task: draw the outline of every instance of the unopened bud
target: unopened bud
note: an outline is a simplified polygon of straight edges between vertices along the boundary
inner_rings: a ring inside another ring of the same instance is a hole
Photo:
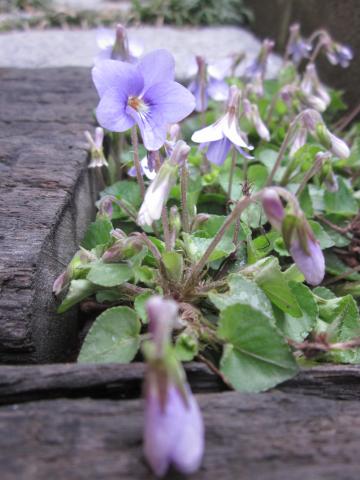
[[[262,204],[266,215],[268,219],[271,224],[276,230],[281,231],[283,222],[285,215],[284,207],[278,194],[274,189],[270,188],[266,188],[263,192],[262,197]]]

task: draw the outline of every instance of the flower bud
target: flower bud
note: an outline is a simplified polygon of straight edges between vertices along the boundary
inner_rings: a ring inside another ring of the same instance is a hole
[[[112,218],[113,210],[113,202],[117,200],[116,199],[115,197],[110,195],[106,195],[100,199],[98,206],[98,215],[102,216],[107,217],[110,219]]]
[[[56,279],[53,284],[53,288],[52,289],[53,293],[57,296],[69,285],[71,278],[71,276],[68,268],[60,274]]]
[[[149,322],[149,328],[152,338],[150,342],[154,348],[147,348],[144,353],[148,360],[148,369],[146,377],[145,394],[144,454],[149,464],[156,475],[162,478],[172,464],[181,472],[185,474],[191,474],[199,468],[202,459],[204,448],[204,427],[199,407],[186,381],[185,374],[181,366],[170,347],[171,332],[176,322],[178,314],[177,304],[172,300],[166,300],[158,295],[149,299],[146,305]]]
[[[313,234],[306,231],[302,239],[299,238],[299,230],[294,237],[289,248],[290,253],[298,267],[304,275],[307,282],[311,285],[315,286],[321,283],[325,274],[325,263],[324,256],[318,241],[315,238]]]
[[[270,188],[266,188],[263,192],[262,197],[262,204],[266,215],[268,219],[271,224],[276,230],[281,231],[283,222],[285,215],[284,207],[278,194],[274,189]]]
[[[174,148],[169,159],[169,163],[174,166],[178,165],[182,165],[185,161],[191,149],[183,140],[178,140],[175,144]]]
[[[100,168],[104,166],[108,166],[108,163],[104,155],[103,149],[104,129],[98,126],[95,130],[95,140],[89,131],[85,131],[84,134],[88,142],[90,153],[91,160],[89,164],[89,168]]]
[[[151,226],[154,221],[160,219],[163,207],[166,204],[171,187],[175,184],[177,171],[177,167],[169,161],[165,161],[161,167],[155,178],[151,183],[146,191],[144,200],[141,206],[138,214],[137,223],[141,226]],[[175,149],[172,157],[174,162],[184,158],[184,151],[179,147],[175,153]],[[186,156],[188,152],[186,149]]]
[[[119,23],[116,27],[115,37],[115,41],[110,58],[114,60],[127,61],[129,60],[129,48],[127,35],[126,30],[124,26]]]

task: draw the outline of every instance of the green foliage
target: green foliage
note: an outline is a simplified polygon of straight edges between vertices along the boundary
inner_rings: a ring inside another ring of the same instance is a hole
[[[242,24],[250,22],[253,19],[251,11],[244,5],[244,0],[222,0],[221,2],[217,0],[149,0],[145,1],[139,0],[132,0],[132,6],[135,17],[140,21],[146,23],[153,23],[160,20],[167,24],[184,25],[202,25],[225,24]]]
[[[136,313],[128,307],[115,307],[107,310],[98,317],[92,326],[83,344],[80,352],[78,361],[81,363],[105,363],[109,362],[126,363],[130,362],[135,356],[140,344],[140,322]]]
[[[223,340],[227,342],[220,362],[221,370],[226,377],[237,390],[244,392],[258,392],[268,389],[293,376],[297,371],[297,365],[288,345],[275,327],[263,313],[248,305],[235,304],[222,311],[220,315],[218,334]]]

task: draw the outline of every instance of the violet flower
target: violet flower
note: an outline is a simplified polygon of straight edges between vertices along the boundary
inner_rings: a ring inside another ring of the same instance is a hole
[[[177,142],[169,159],[165,161],[146,191],[144,200],[139,210],[137,222],[141,226],[151,226],[153,222],[160,219],[162,210],[166,203],[170,192],[171,187],[176,183],[178,168],[185,160],[191,148],[183,141],[181,140]]]
[[[225,77],[230,75],[233,60],[229,58],[224,59],[215,63],[211,63],[207,64],[204,58],[200,56],[196,56],[196,77],[188,86],[189,90],[194,94],[196,101],[196,106],[195,108],[197,112],[203,112],[207,110],[209,97],[216,101],[223,101],[227,99],[229,90],[229,87],[225,80]]]
[[[165,142],[168,125],[180,121],[191,113],[195,106],[195,100],[193,96],[185,87],[174,81],[174,60],[171,54],[165,50],[156,50],[144,56],[136,65],[114,60],[105,60],[97,63],[92,72],[94,82],[100,97],[100,102],[96,111],[97,118],[101,126],[111,131],[120,132],[125,131],[138,124],[145,148],[149,150],[158,150]]]
[[[319,112],[312,109],[306,109],[299,114],[299,120],[291,140],[291,148],[290,152],[291,156],[306,143],[308,134],[310,134],[316,138],[323,146],[335,156],[342,159],[348,158],[350,154],[350,150],[346,143],[328,130]]]
[[[314,286],[320,284],[324,277],[325,273],[325,260],[319,243],[315,237],[311,228],[299,206],[297,199],[290,192],[278,187],[276,188],[269,188],[264,190],[262,196],[263,207],[268,219],[274,228],[282,233],[286,245],[293,259],[309,284]],[[292,210],[292,214],[286,214],[280,198],[279,194],[287,201]]]
[[[258,55],[252,63],[246,68],[244,72],[244,76],[245,80],[249,83],[248,90],[253,91],[257,96],[262,96],[264,92],[263,87],[263,83],[265,78],[268,60],[270,54],[274,46],[274,41],[267,39],[265,39],[262,44]]]
[[[300,25],[296,23],[290,26],[290,35],[286,50],[287,56],[291,58],[295,65],[299,65],[302,59],[308,58],[311,51],[312,47],[311,43],[303,39],[300,33]]]
[[[125,27],[119,24],[116,27],[115,31],[107,28],[98,28],[96,35],[96,40],[100,51],[96,57],[95,62],[107,59],[117,60],[131,62],[131,63],[136,62],[143,52],[143,46],[139,43],[133,40],[128,40],[128,39]]]
[[[260,138],[267,141],[270,141],[270,133],[267,127],[264,123],[260,116],[259,110],[257,105],[252,103],[247,99],[242,100],[243,111],[244,115],[251,124],[254,127]]]
[[[230,87],[227,109],[226,113],[217,121],[211,125],[195,132],[192,136],[192,140],[203,145],[208,143],[208,147],[206,155],[209,161],[218,165],[223,165],[232,145],[243,155],[248,158],[253,158],[242,149],[250,150],[254,148],[247,143],[246,134],[240,130],[238,118],[238,113],[240,93],[239,89],[235,86]]]
[[[353,58],[353,50],[348,46],[336,42],[330,41],[326,43],[326,48],[325,52],[327,57],[329,61],[332,65],[339,65],[343,68],[347,68],[350,64]]]
[[[141,173],[146,176],[149,180],[153,180],[156,175],[155,163],[156,164],[156,151],[148,151],[146,156],[140,161]],[[174,124],[169,127],[168,132],[167,138],[164,144],[165,149],[167,156],[171,156],[173,150],[177,140],[179,139],[180,133],[180,128],[179,124]],[[136,177],[136,170],[135,165],[128,170],[128,175],[132,177]],[[159,152],[160,162],[162,165],[162,160]]]
[[[318,76],[316,69],[315,64],[311,63],[307,65],[307,67],[302,80],[300,84],[300,100],[304,103],[309,107],[321,112],[325,111],[329,105],[331,101],[330,95],[328,94],[327,90],[321,83]]]
[[[148,361],[148,369],[146,377],[145,398],[144,453],[149,464],[156,475],[160,477],[164,476],[171,465],[175,466],[179,471],[185,474],[194,473],[200,466],[204,450],[204,428],[200,409],[186,381],[184,372],[181,365],[176,359],[171,346],[171,332],[177,321],[177,304],[171,299],[166,300],[160,297],[151,297],[146,306],[149,322],[149,329],[152,337],[151,341],[144,345],[144,353]]]
[[[90,159],[89,168],[100,168],[104,166],[108,166],[108,163],[104,155],[103,149],[104,129],[98,126],[95,130],[95,134],[94,139],[89,131],[85,131],[84,134],[87,140],[90,151]]]

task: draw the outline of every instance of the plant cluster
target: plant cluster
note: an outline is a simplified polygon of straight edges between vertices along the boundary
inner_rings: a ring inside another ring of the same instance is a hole
[[[355,298],[360,292],[358,257],[360,140],[358,124],[347,129],[353,113],[338,118],[344,107],[340,92],[328,90],[319,79],[315,63],[318,56],[325,53],[331,63],[346,67],[352,59],[351,49],[335,42],[326,31],[317,31],[308,39],[302,38],[298,24],[291,27],[282,67],[275,79],[266,79],[267,62],[274,43],[265,39],[256,58],[249,63],[240,77],[234,73],[242,55],[213,64],[198,56],[194,77],[188,89],[174,81],[174,60],[167,50],[158,50],[141,57],[121,26],[104,41],[105,31],[100,36],[101,50],[91,74],[100,98],[95,114],[99,123],[94,136],[86,132],[90,148],[91,165],[104,185],[98,204],[97,218],[89,227],[79,250],[53,286],[56,294],[66,291],[58,312],[79,304],[102,313],[94,321],[80,350],[79,362],[131,362],[139,352],[148,363],[146,383],[145,454],[156,475],[163,476],[171,463],[186,474],[199,468],[203,451],[203,424],[198,406],[187,384],[182,363],[196,359],[204,362],[230,387],[242,392],[262,392],[294,376],[301,365],[316,361],[360,363],[360,316]]]
[[[244,4],[243,0],[224,0],[220,2],[216,0],[150,0],[146,2],[139,0],[132,0],[133,15],[138,21],[146,23],[154,23],[160,21],[167,24],[174,24],[179,26],[186,25],[207,25],[230,24],[240,24],[249,23],[252,19],[252,13]]]

